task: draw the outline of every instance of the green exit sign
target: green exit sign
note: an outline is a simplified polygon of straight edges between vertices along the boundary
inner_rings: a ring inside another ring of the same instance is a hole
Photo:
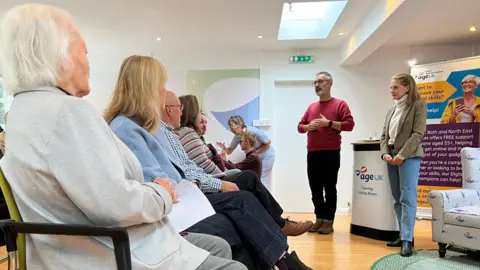
[[[290,63],[313,63],[313,56],[301,55],[297,56],[291,56],[290,59]]]

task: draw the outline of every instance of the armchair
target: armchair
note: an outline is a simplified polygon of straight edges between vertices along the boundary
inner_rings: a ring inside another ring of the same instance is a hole
[[[439,248],[439,256],[444,257],[446,253],[446,249],[447,245],[457,246],[473,250],[480,250],[480,190],[468,189],[460,189],[458,190],[443,190],[445,191],[434,190],[430,191],[428,199],[432,207],[432,235],[433,241],[438,242]]]

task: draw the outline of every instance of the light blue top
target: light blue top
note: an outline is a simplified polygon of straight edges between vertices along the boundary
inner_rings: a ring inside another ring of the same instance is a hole
[[[257,149],[261,147],[263,145],[270,141],[270,139],[265,133],[265,132],[255,127],[251,126],[247,126],[246,131],[254,133],[256,136],[256,143],[255,148]],[[267,149],[267,150],[261,153],[260,156],[262,160],[268,157],[271,157],[275,155],[274,147],[271,144]],[[241,142],[242,135],[235,135],[230,144],[229,148],[234,149],[238,146]]]
[[[169,157],[169,152],[165,150],[155,137],[132,120],[122,115],[115,117],[110,124],[112,130],[135,155],[142,165],[144,179],[149,182],[158,177],[165,178],[169,178],[174,185],[186,177],[181,170],[175,168],[174,163],[176,160],[173,155]],[[175,165],[180,169],[180,164]]]
[[[221,181],[207,174],[192,161],[188,160],[188,157],[181,145],[175,148],[170,141],[175,140],[179,141],[175,136],[171,127],[163,122],[161,122],[154,136],[150,134],[133,120],[122,115],[117,117],[111,122],[110,126],[113,131],[131,150],[136,155],[142,166],[145,181],[151,181],[157,177],[168,178],[174,185],[183,179],[200,183],[200,189],[205,193],[218,192],[221,188]],[[183,155],[187,156],[187,160],[179,158],[184,156]]]

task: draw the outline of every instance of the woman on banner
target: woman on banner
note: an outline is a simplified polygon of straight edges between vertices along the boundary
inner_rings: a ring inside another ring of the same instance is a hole
[[[461,84],[464,96],[449,100],[441,118],[441,124],[454,123],[463,123],[480,122],[480,97],[475,96],[474,93],[478,86],[479,81],[477,76],[473,75],[468,75],[462,80]]]
[[[426,128],[426,107],[425,103],[419,96],[414,78],[408,74],[403,73],[393,76],[391,84],[391,95],[395,102],[395,106],[388,111],[382,133],[381,142],[382,159],[387,163],[387,169],[393,197],[395,201],[394,208],[399,223],[400,233],[400,237],[395,241],[387,243],[387,246],[394,247],[401,247],[400,255],[405,257],[412,256],[414,227],[417,205],[417,187],[420,169],[420,161],[424,154],[421,144]]]

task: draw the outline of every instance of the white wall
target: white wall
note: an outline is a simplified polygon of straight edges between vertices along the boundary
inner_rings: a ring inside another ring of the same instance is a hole
[[[367,139],[372,131],[380,135],[385,113],[392,103],[389,93],[390,76],[398,72],[409,72],[407,60],[416,56],[420,64],[471,56],[472,52],[479,53],[478,47],[449,45],[447,46],[420,46],[409,48],[386,48],[378,50],[359,66],[351,67],[339,67],[341,58],[339,50],[326,50],[306,52],[315,56],[315,63],[292,65],[288,63],[289,56],[296,53],[282,52],[247,52],[213,51],[198,52],[192,51],[172,54],[158,52],[154,55],[166,65],[170,73],[169,88],[179,94],[186,93],[185,76],[187,70],[204,69],[220,69],[261,68],[260,115],[262,119],[271,119],[272,127],[266,129],[277,149],[288,149],[288,151],[277,151],[277,159],[273,179],[273,193],[287,212],[311,212],[313,208],[310,201],[310,194],[307,183],[305,159],[306,148],[289,152],[292,146],[291,142],[281,141],[284,128],[291,130],[296,128],[296,123],[285,124],[283,119],[275,119],[275,115],[280,115],[277,110],[290,110],[298,112],[305,110],[305,104],[297,104],[295,99],[297,88],[290,92],[279,90],[274,86],[274,82],[280,80],[313,80],[316,73],[323,70],[329,71],[334,77],[333,95],[347,101],[355,119],[356,125],[352,133],[343,133],[342,159],[338,185],[338,213],[346,213],[347,202],[351,201],[353,159],[351,141]],[[94,55],[90,54],[92,73],[91,77],[92,93],[88,98],[101,112],[106,106],[115,82],[121,60],[128,55]],[[285,107],[273,102],[279,100],[278,93],[291,96],[291,107]],[[294,177],[285,173],[285,168],[296,168]],[[306,140],[302,135],[298,135],[296,148]],[[302,115],[293,115],[289,121],[293,122]],[[288,164],[278,162],[282,160],[290,160]],[[312,95],[312,102],[316,99]],[[142,54],[151,54],[146,51]]]

